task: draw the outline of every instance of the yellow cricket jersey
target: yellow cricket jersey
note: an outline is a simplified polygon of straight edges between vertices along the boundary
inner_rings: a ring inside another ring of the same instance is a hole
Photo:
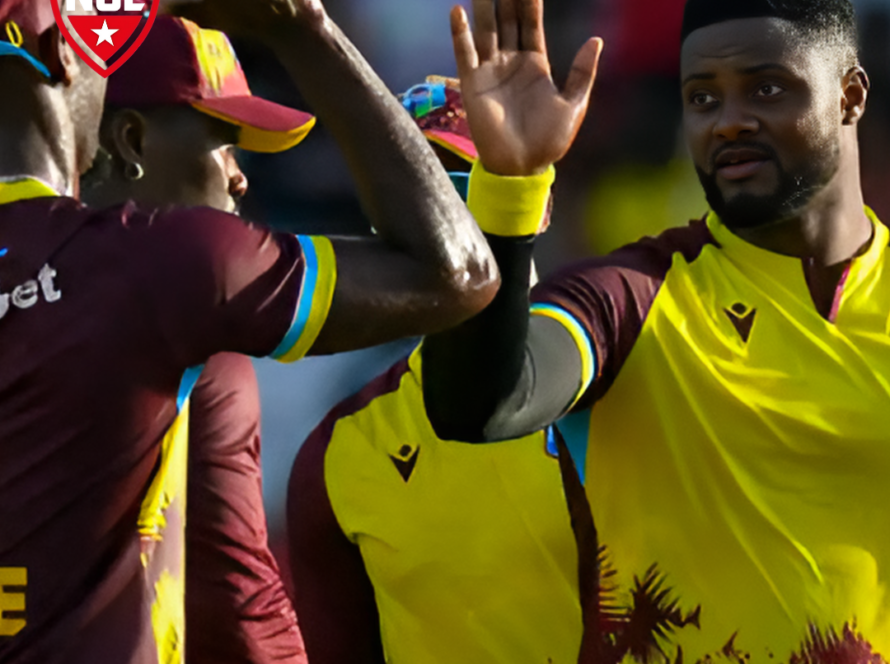
[[[602,591],[613,619],[601,635],[625,661],[864,662],[890,658],[890,268],[887,250],[890,232],[869,213],[874,225],[874,239],[866,252],[852,261],[838,289],[833,312],[826,319],[814,307],[802,261],[762,250],[733,235],[715,216],[566,270],[536,290],[534,310],[584,328],[593,347],[598,370],[580,405],[592,404],[586,462],[586,489],[599,539],[614,575],[604,578]],[[593,564],[597,556],[588,550],[581,564]]]
[[[313,618],[334,603],[354,608],[365,592],[372,592],[377,611],[370,610],[362,629],[380,632],[386,661],[395,664],[569,664],[577,661],[582,629],[577,580],[577,555],[556,458],[548,454],[545,433],[538,433],[519,440],[483,446],[439,440],[425,415],[421,385],[420,353],[416,350],[409,360],[403,361],[334,410],[305,443],[296,461],[290,489],[291,554],[297,591],[295,600],[310,659],[317,639],[351,641],[357,628],[337,622],[342,633],[320,632]],[[340,550],[348,544],[364,577],[349,584]]]

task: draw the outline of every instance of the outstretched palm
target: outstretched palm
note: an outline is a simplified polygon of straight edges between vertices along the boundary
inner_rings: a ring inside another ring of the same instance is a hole
[[[473,138],[484,166],[489,172],[507,176],[529,175],[541,172],[564,156],[574,140],[586,112],[602,45],[599,38],[590,39],[577,54],[564,90],[560,91],[553,82],[543,33],[543,0],[499,0],[495,11],[495,0],[474,0],[474,29],[472,33],[465,13],[461,7],[454,7],[451,15],[452,33],[463,98]]]

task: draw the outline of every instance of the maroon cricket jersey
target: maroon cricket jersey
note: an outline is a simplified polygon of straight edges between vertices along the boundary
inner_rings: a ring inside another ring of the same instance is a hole
[[[0,205],[0,586],[0,661],[7,663],[147,663],[181,661],[183,572],[181,558],[185,473],[184,445],[171,443],[187,425],[188,370],[223,350],[263,356],[276,350],[292,328],[306,264],[298,239],[251,227],[236,217],[202,207],[145,214],[130,204],[99,212],[66,198],[42,197]]]
[[[186,544],[186,661],[190,664],[305,664],[306,656],[295,612],[285,590],[278,567],[268,545],[260,466],[260,401],[255,371],[249,357],[232,353],[214,355],[205,366],[190,398],[188,490]]]

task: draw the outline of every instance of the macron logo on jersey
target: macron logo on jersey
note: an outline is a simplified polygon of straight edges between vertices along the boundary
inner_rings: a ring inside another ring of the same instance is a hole
[[[744,343],[747,343],[750,337],[756,315],[757,315],[757,310],[746,305],[740,302],[736,302],[731,308],[724,309],[724,311],[741,337]]]
[[[28,309],[37,304],[42,293],[45,302],[52,303],[61,299],[62,295],[61,291],[57,290],[54,283],[54,279],[58,274],[49,264],[45,264],[38,274],[37,279],[29,280],[15,287],[11,291],[6,293],[0,292],[0,319],[4,318],[11,308]]]
[[[52,5],[57,24],[69,43],[82,60],[100,75],[106,78],[127,61],[143,42],[155,20],[158,8],[158,0],[94,0],[64,0],[60,3],[54,0]]]

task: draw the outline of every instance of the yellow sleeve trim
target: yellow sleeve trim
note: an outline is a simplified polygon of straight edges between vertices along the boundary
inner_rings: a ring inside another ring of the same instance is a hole
[[[23,177],[8,180],[0,178],[0,205],[18,201],[44,197],[57,197],[60,195],[54,189],[47,184],[35,178],[29,177]]]
[[[536,304],[531,306],[531,314],[550,318],[562,324],[573,338],[578,348],[582,363],[582,379],[580,387],[570,406],[574,407],[590,386],[596,376],[596,359],[593,345],[588,334],[576,318],[560,307],[547,304]]]
[[[304,271],[303,282],[292,325],[279,347],[272,353],[271,357],[281,362],[292,362],[300,359],[306,355],[316,340],[327,318],[331,305],[336,284],[337,275],[335,254],[331,241],[323,236],[298,236],[303,252],[306,265]]]
[[[482,167],[481,162],[477,161],[471,170],[467,203],[481,230],[487,234],[508,237],[518,237],[535,235],[541,232],[545,219],[552,185],[555,180],[555,170],[552,166],[543,174],[524,177],[509,177],[493,175]]]

